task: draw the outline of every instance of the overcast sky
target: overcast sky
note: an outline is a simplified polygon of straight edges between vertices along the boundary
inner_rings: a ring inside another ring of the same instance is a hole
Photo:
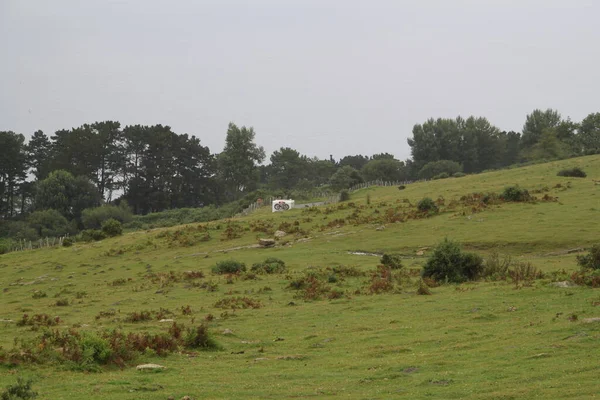
[[[117,120],[124,124],[169,124],[177,133],[194,134],[214,152],[222,151],[228,122],[255,127],[257,141],[269,153],[285,145],[311,156],[340,158],[345,155],[389,152],[404,160],[411,153],[405,139],[411,136],[412,126],[431,117],[484,116],[503,130],[521,130],[526,114],[537,108],[554,108],[577,122],[590,113],[600,111],[600,0],[441,0],[437,1],[349,0],[166,0],[0,0],[0,130],[12,130],[29,136],[38,128],[50,135],[56,130],[103,120]]]

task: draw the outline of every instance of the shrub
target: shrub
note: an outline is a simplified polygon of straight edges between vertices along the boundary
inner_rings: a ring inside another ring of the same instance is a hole
[[[441,173],[436,175],[431,178],[434,180],[445,179],[450,177],[450,176],[447,172],[443,172]]]
[[[596,244],[590,249],[589,253],[585,255],[581,255],[577,256],[577,262],[579,266],[583,269],[589,269],[600,270],[600,244]]]
[[[434,201],[430,198],[426,197],[424,198],[418,202],[417,207],[420,212],[423,212],[434,213],[438,212],[438,208]]]
[[[67,237],[63,239],[63,241],[62,245],[65,247],[71,247],[74,243],[73,239],[69,237]]]
[[[7,386],[0,396],[0,400],[24,400],[35,399],[38,394],[32,390],[32,385],[33,381],[29,380],[25,381],[22,377],[18,377],[16,383],[11,385]]]
[[[90,208],[83,210],[81,219],[83,224],[86,229],[100,229],[105,221],[112,219],[116,220],[123,224],[130,222],[133,216],[131,211],[126,201],[122,201],[119,206],[109,205],[110,204],[99,206],[101,207]]]
[[[385,253],[380,260],[381,264],[391,269],[399,269],[403,268],[402,261],[399,255],[389,254]]]
[[[286,271],[285,262],[282,260],[275,258],[271,257],[266,259],[261,263],[256,263],[252,265],[251,270],[253,273],[268,274],[282,273]]]
[[[342,190],[340,193],[340,200],[338,201],[342,202],[350,200],[350,195],[348,191],[349,190]]]
[[[70,232],[69,222],[67,220],[62,214],[57,211],[52,209],[33,212],[27,219],[29,226],[34,229],[39,237],[53,237],[62,236]]]
[[[568,177],[574,177],[585,178],[587,175],[582,169],[578,167],[573,167],[575,168],[560,170],[557,174],[557,176]]]
[[[404,185],[399,185],[398,188],[399,190],[403,190],[407,187]]]
[[[457,178],[466,176],[466,174],[462,172],[456,172],[452,174],[452,178],[453,177]]]
[[[102,231],[96,230],[89,229],[91,230],[83,230],[80,235],[81,235],[81,239],[86,242],[99,241],[104,239],[108,236]]]
[[[527,201],[531,199],[531,197],[529,193],[526,189],[522,189],[517,186],[511,186],[505,188],[501,196],[504,201],[513,202],[523,202]]]
[[[440,160],[427,163],[422,168],[418,173],[419,179],[431,179],[436,176],[440,174],[445,173],[451,175],[458,172],[462,172],[462,166],[458,163],[454,161],[446,160]]]
[[[245,263],[243,263],[233,260],[228,260],[219,262],[212,267],[212,272],[216,274],[234,274],[246,271],[246,267]]]
[[[194,328],[188,328],[187,333],[185,339],[185,346],[189,348],[197,348],[207,350],[217,350],[221,348],[217,343],[209,334],[207,325],[202,324]]]
[[[445,240],[438,244],[429,257],[423,270],[422,275],[424,277],[432,278],[438,281],[443,281],[460,283],[469,280],[477,279],[483,271],[483,261],[481,257],[475,254],[467,253],[462,253],[458,244],[445,238]]]
[[[106,220],[102,225],[102,232],[104,233],[109,237],[113,237],[122,235],[122,231],[123,231],[121,222],[115,219],[110,219]]]

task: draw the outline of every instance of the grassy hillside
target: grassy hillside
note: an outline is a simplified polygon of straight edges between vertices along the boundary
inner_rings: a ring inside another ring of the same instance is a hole
[[[600,316],[600,291],[585,287],[553,287],[549,282],[564,279],[576,266],[577,248],[586,248],[599,241],[600,195],[600,156],[592,156],[515,169],[408,185],[403,191],[395,187],[366,189],[352,193],[350,201],[331,206],[272,214],[266,208],[245,218],[130,233],[118,238],[64,248],[13,253],[0,256],[2,296],[0,343],[6,353],[13,350],[16,338],[35,341],[38,351],[48,343],[37,339],[46,328],[17,324],[41,313],[59,319],[53,330],[83,332],[166,333],[172,325],[171,319],[188,327],[205,323],[221,350],[207,351],[186,349],[161,357],[151,350],[124,364],[104,366],[96,373],[81,372],[81,364],[45,359],[36,363],[23,360],[0,367],[0,387],[13,383],[20,374],[35,379],[34,387],[43,399],[163,399],[188,395],[197,398],[280,398],[284,397],[347,398],[589,398],[597,394],[600,323],[585,320]],[[546,272],[545,278],[525,283],[502,280],[433,287],[431,296],[417,296],[418,274],[433,246],[447,236],[485,257],[495,251]],[[392,290],[376,294],[379,257],[352,253],[400,253],[406,271],[394,276]],[[524,203],[482,202],[480,194],[500,194],[505,187],[515,185],[528,190],[538,200]],[[285,262],[288,271],[278,274],[252,274],[251,265],[273,256]],[[248,272],[230,276],[213,274],[210,269],[218,262],[232,259],[246,263]],[[416,203],[425,196],[438,201],[440,213],[427,218],[416,211]],[[588,178],[568,178],[555,176],[560,169],[577,166],[587,171]],[[287,231],[274,248],[256,248],[258,238],[272,238],[275,230]],[[157,363],[167,367],[160,372],[137,371],[136,364]]]

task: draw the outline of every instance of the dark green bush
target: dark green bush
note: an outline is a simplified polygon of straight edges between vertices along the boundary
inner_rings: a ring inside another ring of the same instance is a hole
[[[29,380],[25,381],[22,377],[18,377],[16,383],[11,385],[7,386],[5,390],[1,393],[0,398],[2,400],[26,400],[35,399],[38,394],[32,390],[32,385],[33,381]]]
[[[457,178],[466,176],[466,174],[462,172],[457,172],[453,174],[452,173],[452,177],[453,177]]]
[[[90,208],[83,210],[81,220],[86,229],[100,229],[105,221],[112,219],[118,220],[122,225],[129,222],[133,219],[133,214],[126,201],[122,201],[118,206],[108,204],[93,208]]]
[[[212,272],[216,274],[235,274],[241,272],[246,272],[246,267],[245,263],[243,263],[233,260],[227,260],[225,261],[221,261],[212,267]]]
[[[340,202],[342,202],[350,200],[350,195],[348,191],[349,190],[342,190],[340,193]]]
[[[399,255],[391,254],[386,254],[388,253],[384,254],[380,260],[381,264],[391,269],[399,269],[403,268],[402,261]]]
[[[418,179],[431,179],[437,175],[444,173],[451,175],[457,172],[462,172],[462,166],[458,163],[454,161],[446,160],[440,160],[427,163],[423,167],[418,173]]]
[[[111,218],[102,223],[102,232],[103,232],[109,237],[113,237],[122,235],[122,231],[123,231],[121,222],[115,219]]]
[[[434,201],[430,198],[426,197],[424,198],[418,202],[417,207],[419,211],[424,212],[434,213],[438,211],[438,208]]]
[[[90,229],[88,230],[84,230],[80,233],[81,237],[82,240],[86,242],[99,241],[104,239],[107,237],[105,233],[103,231]]]
[[[70,232],[70,228],[68,220],[56,210],[48,209],[49,210],[36,211],[29,215],[27,221],[30,227],[34,229],[38,236],[42,238],[47,237],[53,237],[62,236]]]
[[[436,175],[431,178],[434,180],[445,179],[450,177],[450,176],[447,172],[443,172],[441,173]]]
[[[581,255],[577,256],[577,262],[579,266],[583,269],[589,269],[600,270],[600,245],[596,244],[590,249],[589,253],[585,255]]]
[[[479,256],[475,254],[461,252],[459,245],[452,241],[446,239],[438,244],[429,257],[422,273],[423,277],[428,277],[440,281],[454,282],[458,283],[479,278],[483,270],[483,259]]]
[[[528,201],[532,198],[529,193],[526,189],[522,189],[518,186],[511,186],[505,188],[501,196],[504,201],[513,202],[523,202]]]
[[[285,262],[282,260],[276,258],[270,257],[260,263],[256,263],[252,265],[251,270],[252,272],[262,274],[271,274],[282,273],[286,271]]]
[[[67,237],[63,239],[62,245],[65,247],[71,247],[74,243],[73,239],[69,237]]]
[[[209,335],[208,327],[203,324],[193,328],[188,328],[184,341],[187,348],[199,349],[208,350],[218,350],[222,347]]]
[[[585,178],[587,175],[582,169],[578,167],[573,167],[575,168],[560,170],[557,174],[557,176],[568,177],[574,177]]]

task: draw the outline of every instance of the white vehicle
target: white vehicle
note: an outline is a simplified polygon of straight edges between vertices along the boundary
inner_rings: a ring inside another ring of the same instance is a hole
[[[277,199],[272,201],[272,212],[286,211],[290,209],[294,208],[295,202],[294,200],[288,199]]]

